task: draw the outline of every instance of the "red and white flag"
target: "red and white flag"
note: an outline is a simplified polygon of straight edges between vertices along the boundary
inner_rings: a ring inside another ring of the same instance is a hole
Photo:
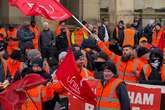
[[[58,1],[56,0],[9,0],[9,4],[12,6],[16,6],[24,15],[29,16],[41,16],[51,20],[56,20],[61,21],[67,19],[73,15]]]
[[[88,84],[85,80],[83,80],[78,71],[77,68],[74,57],[73,53],[71,49],[69,49],[68,53],[65,58],[63,62],[61,64],[57,70],[56,75],[58,79],[61,83],[68,91],[79,99],[85,101],[87,103],[95,105],[96,103],[96,96],[92,91]]]

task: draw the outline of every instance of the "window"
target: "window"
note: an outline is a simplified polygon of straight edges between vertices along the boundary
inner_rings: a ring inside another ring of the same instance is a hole
[[[64,6],[65,7],[74,15],[78,18],[79,18],[79,10],[80,12],[79,0],[61,0],[61,2]],[[74,25],[78,23],[73,19],[69,19],[69,21],[68,19],[66,23],[70,25]]]

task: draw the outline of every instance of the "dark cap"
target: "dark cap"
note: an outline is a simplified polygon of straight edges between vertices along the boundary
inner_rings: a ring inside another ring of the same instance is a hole
[[[161,61],[163,61],[163,51],[162,51],[158,48],[152,48],[151,51],[149,58],[151,59],[152,55],[153,56],[160,58]]]
[[[38,58],[31,59],[30,64],[30,66],[38,66],[42,68],[43,66],[43,59],[40,57],[36,57]]]
[[[10,57],[13,59],[17,60],[21,60],[21,52],[18,50],[14,50],[11,55]]]
[[[138,49],[137,52],[137,56],[140,57],[150,52],[149,49],[145,48],[146,47],[142,47]]]
[[[115,65],[112,61],[108,61],[103,65],[102,66],[102,70],[103,70],[107,69],[111,71],[116,75],[117,75],[117,70]]]
[[[157,26],[157,25],[161,27],[161,24],[160,23],[156,23],[155,26]]]

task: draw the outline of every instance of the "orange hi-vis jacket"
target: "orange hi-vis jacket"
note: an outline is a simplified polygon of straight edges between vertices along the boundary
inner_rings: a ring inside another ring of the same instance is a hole
[[[112,78],[110,81],[109,80],[105,86],[104,88],[102,84],[101,83],[101,81],[98,85],[97,90],[96,88],[97,101],[97,105],[96,110],[120,110],[121,108],[119,99],[117,95],[116,90],[119,85],[122,81],[121,79],[117,78]]]
[[[19,42],[17,38],[17,30],[15,27],[13,31],[9,31],[7,32],[8,36],[8,42],[7,51],[9,55],[13,52],[13,50],[20,48],[19,47]]]
[[[81,46],[84,39],[88,39],[88,35],[90,35],[85,31],[83,30],[85,29],[78,29],[80,30],[76,30],[72,33],[71,37],[71,41],[73,45],[76,44],[79,46]]]
[[[147,81],[151,73],[152,69],[150,65],[148,64],[147,64],[143,66],[144,76],[145,74],[145,78]],[[165,82],[165,64],[163,64],[161,68],[160,75],[161,73],[161,78],[162,82]]]
[[[148,60],[146,58],[140,57],[142,58],[137,58],[142,62],[140,63],[147,64],[148,62]]]
[[[66,34],[67,38],[69,47],[71,45],[70,36],[70,32],[68,28],[66,26],[65,29]],[[55,35],[57,36],[61,35],[61,30],[62,26],[60,25],[59,24],[55,30]]]
[[[90,78],[94,78],[94,73],[85,68],[82,68],[80,74],[82,78],[88,78],[86,79]]]
[[[137,32],[133,29],[128,29],[130,28],[124,30],[124,37],[123,46],[128,45],[130,45],[134,47],[135,43],[134,40],[135,32]]]
[[[7,63],[9,72],[11,75],[13,79],[14,77],[16,73],[16,72],[20,72],[21,71],[23,67],[23,63],[19,61],[15,60],[11,59],[13,58],[8,58]]]
[[[152,44],[154,47],[158,47],[159,45],[161,39],[162,41],[162,37],[164,37],[164,31],[161,29],[158,33],[155,31],[152,36]]]
[[[42,102],[45,102],[52,99],[54,97],[54,93],[55,91],[56,90],[52,89],[53,84],[51,84],[47,86],[41,85],[37,86],[27,90],[26,92],[27,98],[25,102],[22,106],[22,109],[20,110],[42,110]]]
[[[139,75],[142,68],[143,68],[143,64],[140,60],[136,59],[129,60],[128,62],[124,62],[121,60],[121,56],[119,56],[115,54],[106,47],[102,41],[99,41],[98,44],[99,48],[111,58],[111,59],[115,64],[117,68],[119,77],[120,78],[127,82],[131,82],[134,83],[138,82]]]
[[[33,42],[34,48],[38,48],[39,35],[40,33],[39,29],[36,25],[35,27],[29,26],[30,30],[35,34],[35,36],[33,40]]]

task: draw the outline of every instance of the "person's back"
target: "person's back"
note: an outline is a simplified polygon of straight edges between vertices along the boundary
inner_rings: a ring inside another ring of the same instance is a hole
[[[128,28],[124,30],[124,38],[123,45],[128,45],[128,44],[132,46],[135,46],[135,39],[134,38],[135,34],[135,30],[130,28]]]

